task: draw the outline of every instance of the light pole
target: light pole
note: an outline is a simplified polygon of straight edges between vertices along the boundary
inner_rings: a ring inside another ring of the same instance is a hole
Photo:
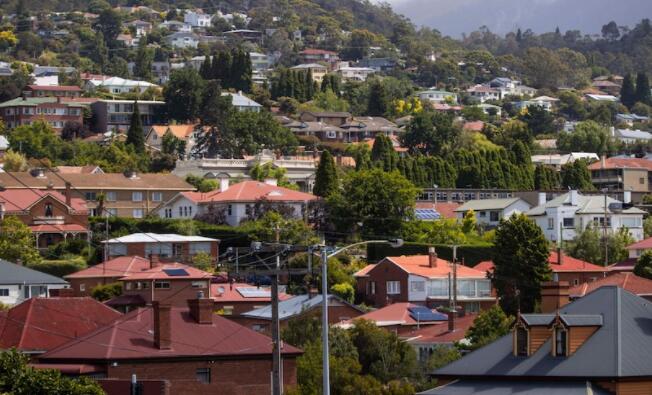
[[[328,259],[350,248],[362,245],[381,243],[389,243],[392,247],[397,248],[403,245],[403,239],[395,239],[391,240],[372,240],[360,242],[348,245],[336,250],[328,255],[325,245],[312,248],[321,248],[322,280],[322,343],[323,349],[322,353],[323,359],[323,395],[330,395],[329,358],[329,341],[328,336],[329,332],[328,317],[328,288],[327,269]]]

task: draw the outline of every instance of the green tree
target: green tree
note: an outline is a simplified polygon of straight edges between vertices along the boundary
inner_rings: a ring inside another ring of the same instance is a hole
[[[199,252],[192,257],[192,262],[194,267],[198,269],[203,271],[210,272],[213,270],[213,262],[212,258],[210,254],[206,252]]]
[[[631,74],[626,74],[623,80],[623,83],[621,87],[620,95],[622,104],[629,108],[635,104],[636,100],[636,90],[633,78]]]
[[[502,220],[496,231],[494,250],[494,272],[490,275],[500,298],[500,305],[507,314],[515,314],[517,310],[528,313],[533,312],[540,298],[541,283],[551,278],[551,273],[548,263],[549,250],[547,241],[540,227],[532,220],[523,214],[514,215],[507,220]]]
[[[553,115],[542,107],[543,106],[528,106],[525,111],[520,117],[521,120],[527,124],[530,131],[535,136],[541,134],[555,132],[554,119]]]
[[[31,229],[15,216],[6,216],[0,223],[0,258],[4,259],[13,263],[22,262],[22,264],[32,264],[41,262],[41,258],[36,247],[34,235],[32,234]]]
[[[232,97],[229,95],[221,95],[221,87],[218,80],[212,80],[207,82],[201,97],[201,105],[198,114],[202,125],[213,126],[224,129],[226,121],[234,110],[232,103]]]
[[[373,33],[367,30],[356,29],[351,32],[349,39],[348,46],[340,53],[343,60],[359,60],[367,56],[370,46],[378,40],[377,36]]]
[[[212,191],[218,188],[218,184],[216,180],[207,179],[199,177],[192,175],[188,175],[185,180],[187,182],[192,185],[196,188],[198,192],[202,192],[204,193]]]
[[[162,153],[166,155],[170,155],[176,158],[183,159],[185,155],[186,147],[186,141],[178,138],[169,130],[164,134],[161,143],[161,149]]]
[[[162,92],[166,103],[168,116],[172,119],[181,122],[192,122],[198,118],[202,101],[202,95],[204,88],[204,81],[196,70],[191,67],[186,67],[181,69],[172,71],[169,82]]]
[[[455,347],[451,347],[447,345],[436,345],[431,351],[430,357],[428,359],[426,366],[426,371],[431,372],[435,370],[445,366],[461,358],[462,356],[459,350]]]
[[[614,150],[614,143],[606,126],[601,125],[593,121],[585,121],[577,124],[573,132],[567,133],[562,133],[558,136],[557,145],[560,151],[567,152],[591,152],[600,154],[606,154]]]
[[[644,230],[644,234],[645,238],[651,237],[652,235],[652,216],[648,216],[644,221],[643,224]]]
[[[385,171],[392,171],[396,169],[398,161],[398,155],[394,149],[391,139],[384,135],[380,134],[376,136],[371,152],[371,159],[373,164],[381,168]]]
[[[26,171],[28,168],[28,164],[25,156],[18,152],[16,152],[10,149],[5,154],[3,158],[4,161],[3,166],[3,170],[9,172],[17,172]]]
[[[380,80],[374,79],[371,83],[369,89],[369,97],[367,107],[367,114],[370,116],[375,116],[382,117],[388,112],[389,104],[387,93],[383,84]]]
[[[559,113],[571,120],[581,120],[585,119],[586,115],[586,109],[583,102],[581,97],[577,94],[571,91],[562,91],[559,96],[559,102],[558,106],[559,110]]]
[[[122,28],[122,19],[119,13],[110,7],[103,10],[99,15],[94,26],[97,32],[101,32],[109,48],[117,48],[118,44],[116,39]]]
[[[476,349],[484,346],[509,333],[514,321],[514,317],[506,315],[507,314],[497,305],[489,309],[481,312],[475,319],[472,325],[468,330],[465,336],[470,344],[469,349]]]
[[[487,118],[487,116],[482,109],[478,106],[465,106],[462,111],[462,115],[466,121],[485,121]]]
[[[477,226],[477,221],[475,213],[473,210],[468,210],[464,215],[462,222],[462,230],[464,234],[473,234],[476,232]]]
[[[560,184],[560,177],[558,172],[553,168],[549,166],[541,165],[537,165],[535,169],[534,176],[534,183],[535,189],[541,191],[558,189]]]
[[[353,172],[344,177],[342,192],[329,197],[328,204],[334,209],[330,219],[337,224],[339,231],[352,230],[358,223],[362,223],[362,233],[368,235],[396,235],[400,233],[404,221],[413,216],[416,196],[417,198],[419,190],[397,171],[388,173],[380,169]]]
[[[92,298],[97,300],[103,302],[118,296],[122,295],[122,284],[119,282],[112,283],[103,285],[98,285],[91,290],[91,294]]]
[[[331,286],[330,292],[340,297],[350,303],[354,303],[355,294],[355,290],[351,284],[347,283],[339,283]]]
[[[652,97],[649,80],[647,76],[644,72],[638,72],[636,80],[636,84],[635,103],[639,102],[648,105],[652,105]]]
[[[100,72],[105,72],[106,69],[109,63],[109,54],[104,37],[101,31],[98,31],[95,36],[93,45],[89,54],[89,58],[95,62],[99,67]]]
[[[131,146],[139,153],[143,153],[145,149],[145,144],[144,140],[145,138],[139,109],[139,105],[136,100],[134,103],[134,110],[131,117],[130,124],[127,134],[126,143]]]
[[[460,129],[454,125],[452,116],[437,112],[423,111],[420,113],[416,114],[408,125],[406,132],[402,137],[402,143],[412,151],[430,155],[440,155],[444,152],[446,148],[452,148],[461,133]]]
[[[591,179],[591,174],[588,168],[586,160],[577,160],[573,162],[563,165],[561,169],[561,181],[563,189],[586,190],[593,190],[594,188]]]
[[[584,230],[578,231],[574,239],[566,243],[566,251],[570,256],[599,265],[603,264],[604,248],[601,239],[601,231],[589,224]]]
[[[328,150],[324,150],[321,155],[320,160],[315,177],[315,183],[313,189],[313,194],[326,198],[339,190],[339,181],[336,168],[335,163],[331,154]]]
[[[149,81],[152,80],[152,63],[154,59],[154,51],[147,47],[147,42],[144,38],[139,41],[138,48],[136,54],[134,67],[133,71],[133,75],[143,80]]]
[[[652,279],[652,250],[647,250],[639,257],[634,268],[634,273],[638,276],[643,277],[648,279]]]

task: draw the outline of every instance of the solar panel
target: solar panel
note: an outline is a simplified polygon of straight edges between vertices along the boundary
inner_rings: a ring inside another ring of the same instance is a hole
[[[433,209],[415,209],[415,215],[418,220],[435,220],[440,218],[441,217],[439,213],[435,210]]]
[[[417,321],[444,321],[448,319],[447,315],[434,311],[422,306],[418,306],[414,307],[407,308],[410,313],[410,317]]]
[[[163,269],[163,272],[172,277],[184,276],[188,276],[190,274],[184,269]]]
[[[271,293],[269,289],[258,288],[252,287],[248,288],[246,287],[244,288],[236,288],[239,293],[245,298],[263,298],[270,297]]]

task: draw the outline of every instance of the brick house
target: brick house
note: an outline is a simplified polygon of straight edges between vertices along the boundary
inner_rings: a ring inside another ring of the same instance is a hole
[[[179,192],[196,189],[179,177],[170,174],[154,173],[138,174],[134,172],[120,173],[107,173],[79,174],[70,173],[64,174],[43,169],[35,169],[29,172],[0,173],[0,182],[7,190],[28,188],[38,190],[52,189],[59,192],[64,192],[68,182],[74,197],[85,199],[90,216],[100,216],[98,198],[104,195],[104,214],[120,217],[143,218],[152,212],[157,206],[171,198]]]
[[[548,263],[553,275],[553,281],[563,281],[567,282],[572,286],[596,281],[609,275],[609,269],[602,266],[595,265],[553,250],[549,254]],[[492,261],[485,261],[477,264],[474,269],[487,273],[493,271],[494,266]]]
[[[104,285],[117,282],[122,278],[126,277],[133,273],[137,273],[151,268],[151,264],[150,260],[139,256],[120,256],[65,276],[64,277],[70,284],[71,289],[73,290],[74,296],[90,296],[92,289],[100,285]]]
[[[138,103],[142,126],[146,128],[156,123],[160,118],[160,113],[165,106],[165,102],[159,101],[153,101],[117,100],[101,99],[92,104],[92,110],[95,117],[94,131],[100,133],[104,133],[115,130],[123,132],[127,131],[130,125],[135,104]]]
[[[82,103],[61,97],[19,97],[0,104],[0,115],[2,120],[9,129],[24,125],[29,125],[37,121],[43,121],[49,124],[56,132],[60,132],[66,123],[73,122],[83,124],[83,109],[88,106]]]
[[[80,97],[82,90],[79,86],[60,86],[38,85],[28,85],[24,91],[25,96],[30,97]]]
[[[80,238],[90,241],[91,233],[88,227],[88,211],[86,203],[83,199],[72,197],[72,192],[69,188],[62,193],[52,190],[34,190],[26,188],[19,189],[6,189],[0,192],[0,216],[15,216],[30,228],[35,237],[36,247],[40,249],[45,249],[49,246],[66,240]]]
[[[121,314],[100,302],[90,298],[64,297],[55,297],[45,298],[35,297],[26,300],[0,315],[0,349],[7,349],[14,348],[33,357],[56,348],[79,336],[83,336],[104,326],[121,316]]]
[[[211,285],[211,289],[210,296],[213,300],[215,310],[220,312],[221,315],[227,317],[237,317],[244,313],[270,305],[271,301],[271,291],[269,287],[261,287],[245,283],[216,283]],[[290,299],[292,296],[279,291],[279,301]]]
[[[599,288],[606,286],[616,286],[645,299],[652,301],[652,280],[638,276],[633,273],[627,272],[618,272],[595,281],[574,286],[569,289],[569,296],[571,300],[583,297]]]
[[[279,302],[279,313],[280,327],[283,328],[287,327],[289,321],[314,316],[319,317],[321,313],[322,295],[302,294]],[[271,306],[265,306],[242,314],[237,317],[231,318],[240,324],[256,331],[268,334],[271,333]],[[364,311],[356,306],[347,302],[335,295],[328,295],[329,324],[333,325],[362,315]]]
[[[376,307],[382,307],[392,303],[407,302],[433,307],[449,305],[449,287],[452,280],[453,266],[451,262],[438,258],[433,248],[428,255],[387,257],[378,263],[369,265],[355,273],[357,298],[363,302]],[[477,312],[493,306],[497,301],[492,289],[491,283],[484,272],[456,263],[457,287],[457,304],[466,312]]]
[[[138,256],[149,257],[153,255],[158,255],[163,262],[172,262],[191,263],[194,256],[200,253],[206,253],[210,255],[214,263],[217,263],[218,256],[219,240],[200,236],[189,236],[173,234],[141,233],[136,233],[103,241],[104,245],[108,245],[108,255],[109,259],[122,256]]]
[[[301,113],[299,120],[305,122],[322,122],[329,125],[338,127],[346,123],[351,117],[351,113],[347,112],[321,112],[308,111]]]
[[[120,311],[129,311],[137,307],[150,305],[155,301],[161,301],[174,306],[185,306],[188,299],[194,299],[200,293],[210,298],[210,285],[213,274],[179,263],[163,263],[159,262],[156,255],[152,255],[150,267],[139,272],[131,273],[119,280],[122,284],[123,294],[106,302],[110,306]]]
[[[39,357],[40,367],[50,367],[65,371],[73,370],[82,365],[92,372],[92,378],[110,380],[130,380],[133,374],[144,382],[159,380],[167,382],[167,394],[184,395],[211,393],[226,395],[240,395],[271,392],[270,375],[272,367],[272,339],[213,313],[213,302],[207,298],[187,300],[188,306],[174,308],[163,302],[155,302],[151,308],[141,308],[133,311],[91,334],[77,338]],[[283,385],[286,389],[296,384],[296,359],[302,352],[289,345],[283,345],[282,352]],[[119,390],[108,395],[125,394]]]

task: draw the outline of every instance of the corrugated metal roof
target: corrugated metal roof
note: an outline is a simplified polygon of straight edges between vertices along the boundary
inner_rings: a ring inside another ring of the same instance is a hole
[[[60,278],[19,265],[0,259],[0,284],[28,284],[67,284],[67,282]]]
[[[300,314],[305,311],[321,305],[323,298],[321,294],[313,296],[306,294],[302,294],[279,302],[279,319],[284,320]],[[241,314],[245,317],[271,320],[271,306],[266,306]],[[330,294],[328,297],[329,303],[335,301],[349,305],[356,308],[335,295]]]
[[[521,314],[521,318],[527,325],[532,326],[545,326],[550,325],[555,318],[555,314]]]
[[[568,326],[602,326],[603,322],[603,318],[602,315],[580,315],[574,314],[570,315],[566,314],[561,314],[560,319]]]
[[[132,234],[103,241],[103,243],[116,244],[136,243],[171,242],[208,242],[219,241],[215,239],[199,236],[190,236],[174,234],[141,233],[134,233]]]
[[[516,197],[516,198],[485,199],[477,200],[472,200],[468,201],[459,207],[454,211],[458,212],[465,212],[469,210],[473,210],[476,211],[481,210],[504,209],[517,202],[522,199]]]
[[[598,386],[586,381],[557,382],[543,381],[481,381],[461,380],[423,392],[418,393],[422,395],[539,395],[608,395],[611,393],[604,390]]]

